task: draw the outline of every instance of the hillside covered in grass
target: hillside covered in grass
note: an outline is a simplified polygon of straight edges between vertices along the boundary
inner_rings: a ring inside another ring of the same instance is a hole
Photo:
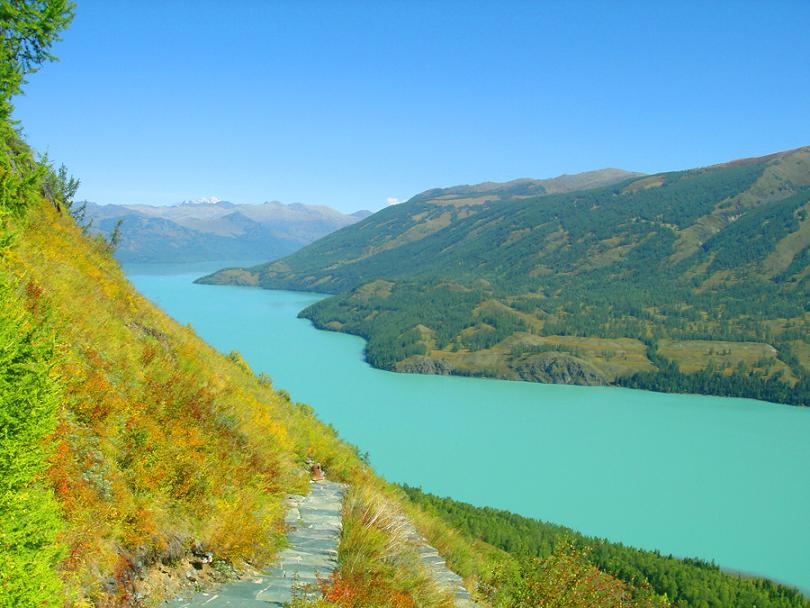
[[[795,404],[810,405],[810,147],[693,170],[629,178],[608,186],[544,195],[520,189],[501,193],[421,195],[331,235],[282,260],[250,269],[228,269],[204,278],[203,282],[257,285],[272,289],[300,289],[336,294],[303,311],[318,327],[357,334],[368,339],[367,356],[372,365],[396,371],[486,376],[529,381],[599,385],[613,384],[657,390],[743,396]]]

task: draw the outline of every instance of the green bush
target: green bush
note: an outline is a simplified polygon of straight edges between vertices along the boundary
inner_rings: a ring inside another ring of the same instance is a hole
[[[58,506],[50,490],[43,482],[42,476],[47,466],[47,450],[44,440],[54,429],[59,396],[57,383],[51,376],[53,346],[32,321],[31,314],[21,305],[19,296],[4,283],[0,283],[0,606],[16,607],[61,605],[60,582],[55,569],[61,558],[61,549],[55,541],[60,525]]]

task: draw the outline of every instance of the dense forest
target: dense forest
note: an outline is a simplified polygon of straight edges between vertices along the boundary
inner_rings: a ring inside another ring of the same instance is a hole
[[[658,390],[741,396],[802,405],[810,404],[807,380],[810,360],[810,148],[700,169],[638,177],[587,190],[537,195],[490,192],[486,198],[446,199],[422,195],[329,236],[280,261],[250,269],[219,271],[202,282],[250,282],[269,288],[312,290],[336,294],[302,312],[319,327],[354,333],[368,338],[368,361],[386,369],[491,376],[514,379],[623,385]],[[650,341],[668,342],[667,352],[648,353]]]
[[[629,376],[618,378],[617,384],[628,387],[667,392],[697,393],[721,396],[746,397],[782,403],[810,406],[810,374],[804,372],[795,361],[792,366],[797,370],[798,380],[794,383],[784,382],[781,372],[770,376],[747,369],[743,364],[729,373],[720,373],[712,361],[706,368],[697,372],[683,373],[674,362],[659,354],[655,340],[649,340],[648,345],[648,356],[658,369],[653,372],[639,372]]]
[[[417,488],[404,486],[404,490],[412,501],[445,520],[449,524],[471,538],[480,539],[524,560],[549,557],[561,546],[575,546],[595,566],[640,589],[645,589],[648,584],[657,594],[665,595],[675,607],[723,608],[754,607],[789,607],[804,608],[810,605],[810,601],[794,589],[763,579],[745,577],[721,571],[715,564],[696,559],[679,559],[652,551],[645,551],[600,539],[586,537],[567,528],[523,517],[509,512],[483,507],[479,507],[426,493]]]

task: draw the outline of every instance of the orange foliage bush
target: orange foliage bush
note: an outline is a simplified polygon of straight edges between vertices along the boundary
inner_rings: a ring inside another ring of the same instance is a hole
[[[387,583],[386,579],[378,574],[366,577],[359,575],[342,575],[335,571],[330,578],[321,582],[321,591],[323,592],[325,601],[342,608],[361,608],[371,606],[376,606],[392,608],[415,608],[415,602],[411,594],[403,591],[392,590]]]

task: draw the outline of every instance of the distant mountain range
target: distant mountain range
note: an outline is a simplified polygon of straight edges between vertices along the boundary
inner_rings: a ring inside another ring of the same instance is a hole
[[[810,149],[806,148],[691,170],[640,176],[615,170],[537,181],[530,180],[430,190],[326,237],[279,261],[250,268],[224,270],[200,280],[207,283],[253,284],[272,289],[312,290],[336,294],[302,312],[319,327],[357,334],[368,338],[367,357],[377,367],[402,371],[490,376],[544,382],[623,385],[659,390],[733,395],[810,405]]]
[[[517,199],[562,193],[608,185],[634,177],[638,177],[645,174],[612,168],[603,169],[543,179],[522,178],[506,182],[488,182],[472,185],[463,185],[445,188],[436,188],[428,190],[413,197],[408,202],[412,203],[423,202],[450,203],[457,205],[473,205],[488,201]]]
[[[289,254],[303,246],[338,229],[352,224],[370,215],[368,210],[346,215],[327,206],[268,202],[261,204],[237,204],[216,199],[204,199],[169,206],[131,205],[100,205],[88,203],[85,216],[92,221],[92,230],[109,235],[117,223],[121,221],[121,238],[115,257],[124,262],[199,262],[228,260],[246,263],[274,259]]]

